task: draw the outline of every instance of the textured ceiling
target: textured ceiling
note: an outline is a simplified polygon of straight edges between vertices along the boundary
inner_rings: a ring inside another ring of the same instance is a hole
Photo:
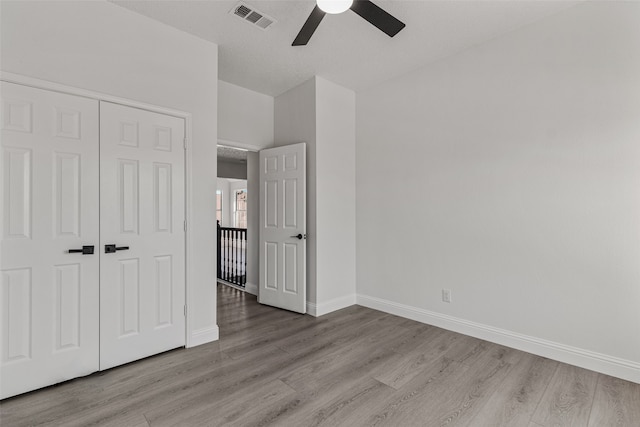
[[[247,152],[243,150],[234,149],[234,148],[223,146],[217,145],[217,158],[229,161],[240,162],[246,162],[247,158]]]
[[[219,79],[272,96],[276,96],[316,75],[357,91],[405,73],[575,5],[576,1],[523,1],[519,0],[483,1],[437,1],[373,0],[378,5],[408,25],[396,37],[390,38],[351,11],[338,15],[326,15],[307,46],[292,47],[291,44],[315,4],[313,0],[297,1],[247,0],[248,4],[277,20],[266,32],[243,21],[229,12],[238,2],[218,0],[198,1],[112,0],[117,4],[219,45]]]

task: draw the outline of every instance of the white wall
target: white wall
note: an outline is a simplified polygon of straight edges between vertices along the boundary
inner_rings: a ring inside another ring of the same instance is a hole
[[[275,139],[278,146],[301,142],[307,142],[307,266],[308,310],[311,314],[319,316],[355,303],[355,93],[319,77],[316,77],[277,97],[275,101]]]
[[[218,92],[218,139],[227,142],[233,142],[239,146],[248,145],[263,148],[272,146],[274,138],[274,98],[224,81],[219,81]]]
[[[355,92],[316,76],[316,156],[317,262],[317,314],[319,315],[354,304],[356,285],[356,261],[355,220],[356,216],[355,157],[356,129],[355,118],[356,97]]]
[[[217,173],[218,177],[240,179],[247,179],[247,163],[242,163],[237,161],[233,161],[218,159],[217,164]]]
[[[589,2],[357,95],[357,281],[359,302],[514,346],[640,382],[640,42],[640,3]],[[441,288],[452,289],[453,303],[441,302]],[[397,208],[404,210],[409,221],[395,222]]]
[[[259,272],[259,190],[259,154],[254,152],[249,152],[247,158],[247,251],[247,277],[246,290],[257,295],[258,290]]]
[[[195,231],[190,247],[192,298],[188,305],[191,321],[191,344],[217,339],[215,263],[210,262],[215,258],[215,200],[217,113],[217,46],[107,2],[3,2],[1,20],[1,70],[192,113],[193,120],[191,148],[192,164],[192,176],[191,229]]]

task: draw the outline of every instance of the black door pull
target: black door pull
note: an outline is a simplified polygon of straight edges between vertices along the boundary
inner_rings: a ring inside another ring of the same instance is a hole
[[[304,235],[299,233],[298,235],[290,236],[290,237],[299,239],[300,240],[308,238],[307,237],[305,233]]]
[[[125,250],[129,250],[129,246],[116,247],[116,245],[114,244],[108,244],[106,245],[105,246],[105,253],[115,253],[116,251]]]
[[[68,253],[80,253],[84,255],[90,255],[94,254],[94,246],[92,245],[90,246],[84,246],[83,245],[81,249],[70,249],[69,248]]]

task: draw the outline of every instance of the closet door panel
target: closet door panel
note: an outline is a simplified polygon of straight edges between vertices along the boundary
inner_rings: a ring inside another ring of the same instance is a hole
[[[98,369],[99,257],[97,251],[92,255],[68,251],[97,245],[99,236],[98,181],[99,153],[98,102],[94,100],[2,82],[0,103],[1,111],[2,143],[0,149],[0,190],[2,238],[0,245],[0,399],[94,372]]]
[[[101,127],[101,329],[100,369],[105,369],[185,345],[185,258],[184,119],[101,101],[100,107]],[[116,245],[108,249],[106,245]]]

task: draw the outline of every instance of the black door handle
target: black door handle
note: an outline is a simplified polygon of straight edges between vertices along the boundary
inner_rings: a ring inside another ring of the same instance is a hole
[[[298,235],[290,236],[290,237],[299,239],[300,240],[308,238],[307,237],[305,233],[304,235],[299,233]]]
[[[68,253],[80,253],[84,255],[89,255],[94,254],[94,246],[92,245],[90,246],[84,246],[80,249],[70,249],[69,248]]]
[[[105,253],[115,253],[116,251],[125,250],[129,250],[129,246],[116,247],[116,245],[114,244],[108,244],[106,245],[105,246]]]

